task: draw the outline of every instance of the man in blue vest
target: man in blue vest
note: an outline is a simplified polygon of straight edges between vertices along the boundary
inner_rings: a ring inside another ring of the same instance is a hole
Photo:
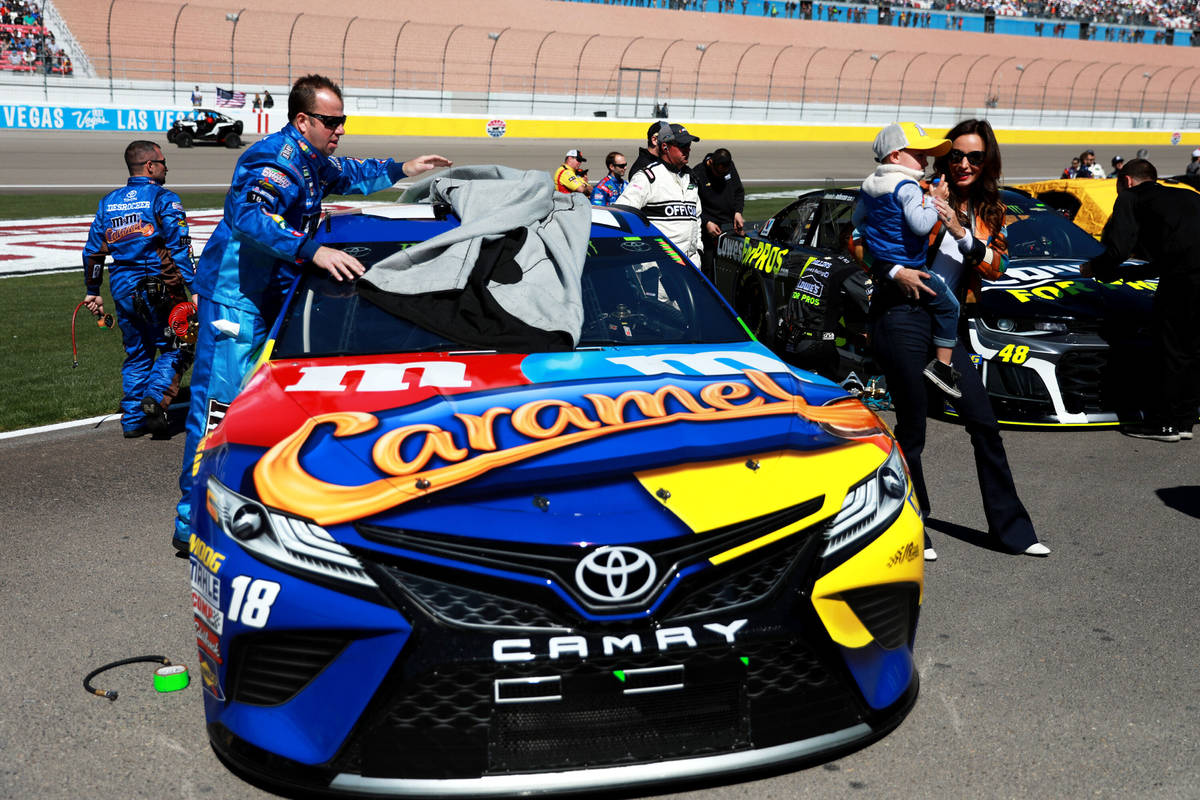
[[[337,280],[354,280],[365,270],[356,258],[340,250],[318,245],[311,239],[324,197],[331,194],[368,194],[390,187],[400,179],[452,164],[440,155],[425,155],[402,163],[389,159],[340,158],[333,155],[346,128],[341,88],[321,75],[306,75],[295,82],[288,97],[288,126],[250,146],[238,160],[224,207],[224,215],[199,259],[196,287],[199,298],[199,329],[182,473],[173,542],[180,555],[186,555],[189,545],[194,476],[201,439],[219,422],[256,359],[279,310],[284,292],[307,261],[330,273]]]

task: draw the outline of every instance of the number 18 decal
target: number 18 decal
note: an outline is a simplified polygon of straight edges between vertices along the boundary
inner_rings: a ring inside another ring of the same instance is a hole
[[[255,628],[263,628],[267,623],[271,608],[281,589],[280,584],[265,579],[254,579],[245,575],[239,575],[230,582],[233,590],[228,612],[228,619],[233,622],[241,621],[244,625]]]

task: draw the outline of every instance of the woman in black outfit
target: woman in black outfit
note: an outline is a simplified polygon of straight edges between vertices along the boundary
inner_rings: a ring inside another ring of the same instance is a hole
[[[953,145],[948,154],[935,160],[935,170],[945,176],[950,190],[948,202],[937,201],[940,218],[931,235],[929,271],[938,273],[961,299],[969,287],[977,286],[981,277],[997,277],[1007,265],[1003,209],[998,188],[1002,160],[990,124],[983,120],[967,120],[956,125],[946,136]],[[923,473],[922,453],[926,436],[926,420],[931,402],[942,404],[941,393],[931,400],[931,387],[922,372],[933,354],[932,316],[919,294],[931,291],[921,282],[929,273],[903,267],[893,278],[876,287],[870,306],[871,336],[876,357],[883,367],[897,418],[895,433],[908,464],[923,516],[928,516],[931,508]],[[962,372],[958,385],[963,397],[951,402],[971,439],[988,530],[1000,549],[1015,554],[1046,556],[1051,551],[1038,541],[1029,515],[1018,496],[995,417],[979,375],[961,341],[954,347],[952,361]],[[938,557],[926,532],[926,561]]]

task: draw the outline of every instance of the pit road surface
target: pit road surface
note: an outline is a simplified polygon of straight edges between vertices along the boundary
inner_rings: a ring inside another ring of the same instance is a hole
[[[925,599],[915,647],[922,692],[908,719],[882,741],[833,762],[778,776],[678,795],[696,799],[881,797],[916,798],[1195,798],[1200,795],[1197,582],[1200,571],[1200,442],[1146,443],[1111,432],[1007,432],[1005,437],[1020,492],[1053,555],[1046,559],[1004,555],[971,543],[985,525],[964,430],[946,423],[932,422],[926,456],[935,515],[930,527],[941,559],[927,566]],[[115,421],[99,426],[0,440],[0,475],[8,509],[0,523],[0,589],[4,599],[4,646],[0,653],[0,796],[11,798],[252,798],[268,796],[225,770],[208,749],[189,602],[187,561],[174,558],[168,539],[183,438],[124,440]],[[189,665],[194,684],[180,693],[155,694],[150,664],[122,667],[101,676],[96,685],[120,691],[115,703],[84,693],[79,680],[92,668],[117,659],[151,652]]]

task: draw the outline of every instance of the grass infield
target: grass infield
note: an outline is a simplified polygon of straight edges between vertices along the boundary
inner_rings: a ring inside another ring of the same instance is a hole
[[[99,329],[86,309],[80,309],[76,326],[79,367],[72,369],[70,327],[72,311],[84,295],[81,272],[0,279],[0,431],[9,431],[118,412],[120,396],[120,366],[124,356],[119,328]],[[0,195],[0,220],[31,219],[61,216],[84,216],[94,214],[99,194]],[[787,198],[748,199],[744,214],[748,221],[765,219],[791,202]],[[188,209],[220,208],[225,193],[180,193]],[[390,191],[371,195],[371,200],[392,201],[400,192]],[[114,311],[106,274],[103,293],[106,310]],[[780,187],[769,192],[803,191],[796,187]]]

